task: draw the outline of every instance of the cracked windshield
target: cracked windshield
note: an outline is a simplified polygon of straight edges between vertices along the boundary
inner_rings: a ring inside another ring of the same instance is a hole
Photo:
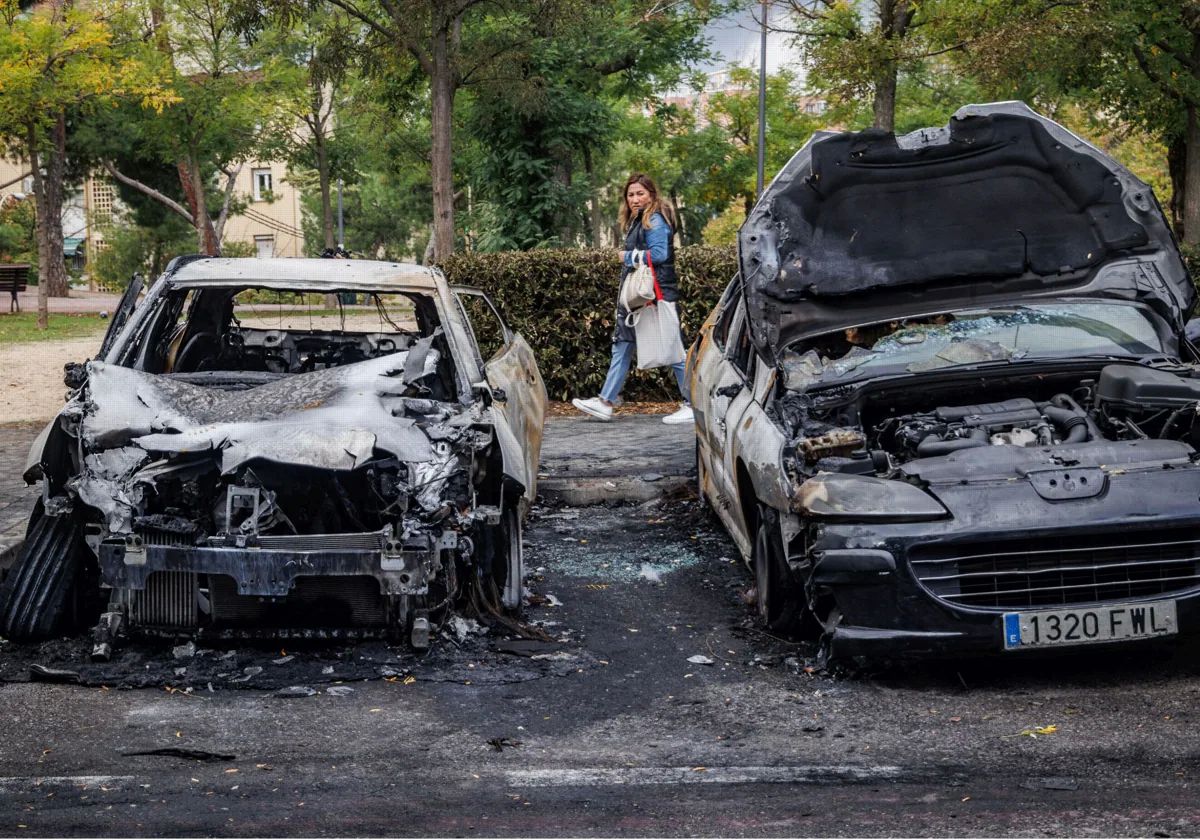
[[[1153,322],[1136,306],[1101,303],[1056,303],[1052,305],[1021,306],[971,310],[850,328],[815,340],[806,352],[787,351],[782,360],[789,388],[803,388],[819,382],[854,379],[866,374],[918,372],[971,363],[1039,358],[1100,355],[1113,356],[1144,356],[1165,352]]]

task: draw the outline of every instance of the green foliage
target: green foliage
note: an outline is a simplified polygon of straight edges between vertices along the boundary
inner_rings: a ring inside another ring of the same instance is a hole
[[[36,213],[34,202],[30,197],[23,200],[7,199],[0,207],[0,262],[11,263],[27,263],[31,265],[30,280],[35,282],[37,273]]]
[[[703,240],[705,244],[717,246],[722,245],[736,246],[737,240],[737,233],[746,218],[745,208],[740,204],[734,203],[725,212],[709,221],[703,229]]]
[[[157,226],[143,226],[125,220],[107,227],[103,231],[106,247],[99,252],[90,268],[96,279],[109,288],[124,288],[136,272],[148,280],[155,278],[162,272],[169,261],[176,256],[195,252],[195,239],[191,227],[176,216],[166,216]]]
[[[476,145],[470,179],[481,207],[474,220],[480,249],[517,249],[571,244],[591,237],[588,203],[600,186],[596,170],[615,142],[622,119],[637,99],[677,83],[682,68],[706,56],[700,32],[704,18],[691,3],[658,4],[650,13],[640,0],[601,0],[576,6],[574,15],[561,19],[552,33],[533,15],[521,26],[541,33],[517,62],[510,59],[497,80],[480,84],[467,101],[465,129]]]
[[[1180,243],[1180,248],[1184,263],[1188,270],[1194,283],[1200,289],[1200,246],[1185,244],[1187,243]]]
[[[439,264],[451,283],[481,287],[493,297],[512,327],[521,333],[534,349],[551,399],[564,400],[578,396],[593,396],[601,389],[609,364],[620,263],[613,250],[544,249],[536,251],[457,254]],[[686,339],[691,340],[736,272],[736,254],[732,247],[686,246],[678,249],[676,263],[681,293],[680,311]],[[625,393],[627,399],[676,399],[678,393],[669,369],[643,372],[632,371]],[[483,320],[474,324],[482,346],[497,344],[497,328]]]

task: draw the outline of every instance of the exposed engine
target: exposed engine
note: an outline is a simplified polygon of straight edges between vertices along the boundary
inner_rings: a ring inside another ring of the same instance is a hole
[[[809,474],[821,471],[887,475],[906,462],[989,446],[1050,447],[1077,445],[1099,440],[1176,439],[1200,445],[1200,424],[1195,423],[1200,405],[1200,381],[1163,370],[1131,365],[1108,365],[1096,376],[1011,379],[1002,383],[984,383],[976,379],[969,385],[948,383],[920,392],[878,389],[856,392],[850,402],[840,393],[823,401],[820,395],[789,393],[778,402],[776,412],[795,431],[790,450],[796,473]],[[943,398],[951,394],[963,396],[995,396],[1004,398],[957,405]]]
[[[1026,397],[976,405],[938,407],[933,412],[886,419],[873,430],[876,444],[906,461],[915,458],[942,455],[959,450],[989,445],[1042,446],[1083,442],[1095,436],[1089,414],[1068,394],[1057,394],[1048,402],[1036,402]]]

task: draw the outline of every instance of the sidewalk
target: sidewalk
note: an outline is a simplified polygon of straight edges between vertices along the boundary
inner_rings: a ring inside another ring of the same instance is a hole
[[[68,298],[48,297],[48,308],[50,313],[71,314],[93,314],[103,312],[112,313],[121,297],[115,293],[99,292],[77,289],[72,289]],[[37,312],[38,304],[38,291],[36,287],[29,287],[26,291],[17,293],[21,312]],[[11,299],[6,295],[3,302],[8,303]]]
[[[620,501],[646,501],[676,490],[695,480],[695,430],[693,424],[665,425],[657,415],[626,415],[606,422],[582,417],[551,417],[547,419],[541,454],[538,493],[548,501],[560,501],[575,506]]]

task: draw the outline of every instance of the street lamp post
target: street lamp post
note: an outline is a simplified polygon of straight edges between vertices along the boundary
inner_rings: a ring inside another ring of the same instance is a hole
[[[759,76],[758,117],[757,156],[756,191],[756,198],[762,194],[764,183],[766,131],[766,67],[767,45],[767,20],[769,0],[762,0],[761,7],[760,55]]]
[[[337,246],[339,250],[344,249],[344,230],[343,207],[343,196],[342,192],[343,186],[343,181],[340,177],[337,182]]]

